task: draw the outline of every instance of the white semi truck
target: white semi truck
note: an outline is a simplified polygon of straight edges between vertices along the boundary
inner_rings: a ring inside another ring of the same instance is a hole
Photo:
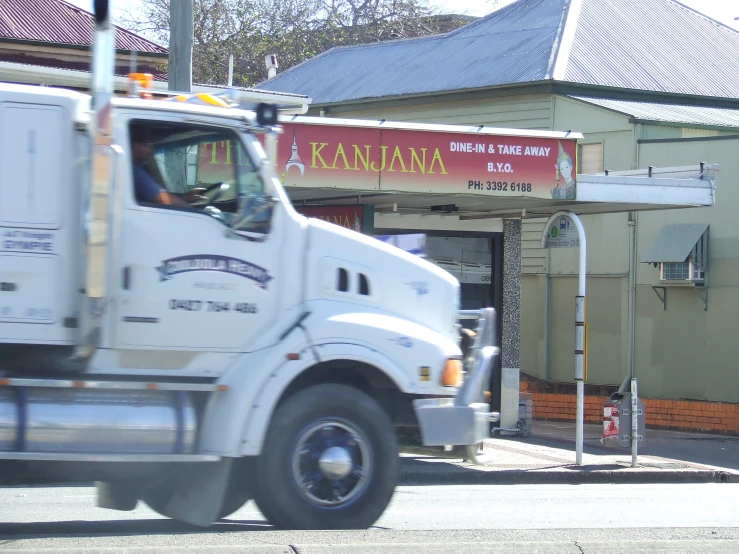
[[[113,37],[106,2],[97,2],[92,96],[63,89],[5,84],[0,87],[0,485],[97,481],[99,506],[130,511],[141,501],[163,515],[204,527],[230,514],[252,498],[271,523],[282,528],[365,528],[373,524],[389,504],[399,475],[399,452],[423,450],[440,455],[473,459],[494,415],[484,400],[496,347],[493,310],[481,311],[476,342],[468,358],[459,350],[459,282],[443,269],[373,238],[299,215],[292,207],[258,138],[276,133],[276,106],[262,103],[254,112],[228,107],[217,97],[181,97],[170,100],[112,97]],[[193,193],[200,170],[217,148],[227,148],[233,163],[220,165],[218,180]]]

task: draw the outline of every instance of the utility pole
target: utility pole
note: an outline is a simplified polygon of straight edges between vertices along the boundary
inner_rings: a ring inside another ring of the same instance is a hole
[[[193,0],[170,0],[170,27],[169,50],[168,79],[168,91],[192,92],[192,60],[193,38]]]
[[[170,0],[170,27],[168,77],[168,91],[188,93],[192,92],[192,59],[193,37],[193,0]],[[165,163],[168,173],[173,181],[180,184],[178,192],[187,192],[187,162],[184,149],[173,149],[165,154]]]

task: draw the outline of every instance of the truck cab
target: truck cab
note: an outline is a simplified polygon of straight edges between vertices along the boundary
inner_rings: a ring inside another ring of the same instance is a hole
[[[3,297],[0,303],[0,464],[24,463],[23,472],[6,474],[5,483],[97,480],[101,507],[131,510],[140,499],[164,515],[205,526],[253,499],[272,524],[289,528],[366,528],[377,520],[391,499],[398,476],[399,452],[406,450],[474,459],[492,418],[483,396],[495,354],[493,310],[478,314],[479,332],[466,364],[459,346],[459,283],[451,274],[420,258],[368,236],[297,214],[277,179],[268,148],[279,132],[271,105],[245,111],[214,95],[168,95],[161,99],[115,98],[95,107],[79,92],[0,84],[0,137],[6,170],[0,177],[0,277]]]

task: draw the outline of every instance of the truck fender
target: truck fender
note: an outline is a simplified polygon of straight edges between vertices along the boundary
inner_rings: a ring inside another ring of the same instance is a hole
[[[277,379],[281,367],[286,364],[305,364],[312,365],[318,362],[305,331],[298,327],[275,346],[241,356],[234,363],[218,380],[218,384],[226,389],[224,392],[213,393],[204,407],[199,434],[198,453],[235,457],[241,456],[242,439],[251,444],[251,437],[244,437],[243,428],[255,406],[263,405],[262,392],[266,384]],[[296,362],[289,362],[288,358],[296,356],[300,359]]]
[[[271,418],[282,396],[293,381],[303,373],[316,365],[316,360],[312,358],[291,361],[286,360],[271,373],[271,378],[265,381],[256,397],[258,400],[252,405],[244,425],[239,446],[239,454],[244,455],[256,455],[260,454]],[[408,393],[413,391],[415,383],[408,381],[407,374],[402,371],[398,365],[379,352],[365,345],[349,342],[325,342],[314,345],[314,349],[320,358],[319,363],[338,361],[356,362],[372,366],[388,377],[401,392]]]

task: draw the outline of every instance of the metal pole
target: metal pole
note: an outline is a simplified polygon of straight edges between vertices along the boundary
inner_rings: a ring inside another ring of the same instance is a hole
[[[584,408],[584,378],[585,344],[586,278],[586,256],[587,248],[585,230],[580,219],[576,214],[569,211],[558,211],[550,216],[546,224],[542,235],[541,244],[542,248],[548,247],[546,237],[551,224],[559,217],[567,217],[577,228],[579,240],[579,257],[578,294],[576,298],[575,345],[575,379],[577,390],[576,417],[576,465],[582,465],[583,438]]]
[[[168,91],[192,92],[192,60],[193,38],[193,0],[178,0],[170,2],[170,26],[169,49],[168,80]]]
[[[638,407],[637,392],[637,383],[636,378],[631,378],[631,423],[632,421],[631,430],[631,442],[632,458],[631,467],[637,467],[638,434],[638,418],[637,411]]]
[[[629,292],[628,296],[629,306],[629,323],[628,328],[629,336],[628,340],[629,344],[628,371],[629,380],[634,378],[635,360],[635,339],[636,335],[635,328],[636,317],[635,314],[636,304],[635,300],[636,292],[636,273],[637,269],[636,252],[637,237],[636,236],[637,228],[636,212],[630,212],[628,217],[630,249],[629,272]]]
[[[229,54],[229,65],[228,82],[228,86],[231,87],[233,86],[233,63],[234,59],[233,54]]]
[[[576,299],[576,305],[575,364],[575,378],[577,390],[576,429],[576,464],[582,466],[584,411],[584,364],[585,346],[584,342],[585,330],[585,308],[586,286],[586,238],[584,228],[578,216],[573,213],[568,213],[569,217],[577,227],[579,239],[579,262],[578,295]]]

